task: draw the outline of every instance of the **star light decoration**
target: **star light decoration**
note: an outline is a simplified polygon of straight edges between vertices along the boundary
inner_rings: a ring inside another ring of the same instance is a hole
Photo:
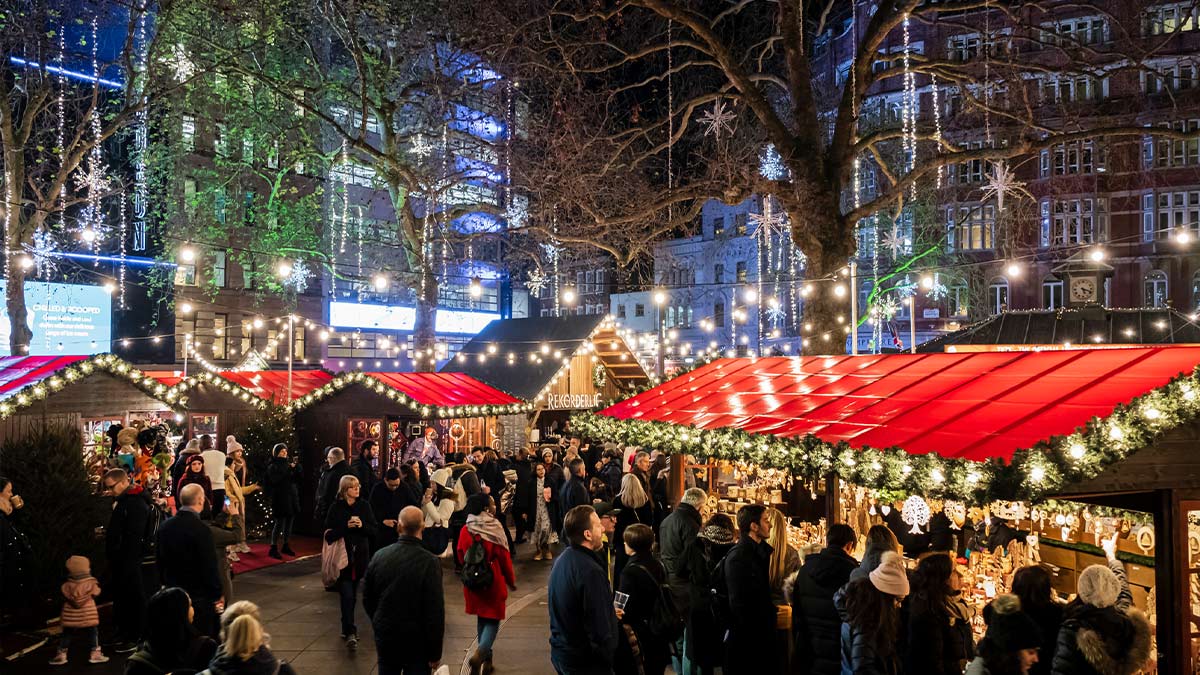
[[[763,213],[749,213],[748,218],[749,223],[754,229],[755,233],[768,238],[772,235],[784,235],[788,233],[788,220],[786,214],[771,208],[766,208]]]
[[[297,258],[291,265],[291,272],[281,280],[281,284],[297,293],[302,293],[308,288],[308,280],[311,275],[311,273],[306,262]]]
[[[786,311],[782,304],[777,301],[769,304],[766,310],[766,316],[772,325],[772,327],[778,327],[786,318]]]
[[[732,124],[736,119],[736,114],[730,109],[726,109],[724,100],[719,99],[713,103],[712,109],[701,115],[698,121],[706,127],[705,136],[713,135],[719,140],[723,132],[732,135]]]
[[[423,159],[428,158],[433,153],[433,147],[423,135],[419,134],[414,137],[410,147],[410,153],[414,156]]]
[[[541,245],[547,259],[551,263],[557,261],[561,252],[561,247],[555,243],[543,243]]]
[[[997,204],[997,210],[1001,212],[1004,210],[1005,198],[1008,193],[1016,193],[1034,199],[1032,195],[1025,189],[1025,183],[1017,180],[1014,172],[1010,170],[1005,161],[1000,161],[993,164],[993,168],[984,186],[983,200],[988,200],[995,196]]]
[[[901,234],[898,225],[893,225],[891,231],[885,234],[882,239],[881,243],[884,248],[889,250],[893,259],[897,259],[902,253],[907,254],[911,249],[911,240]]]

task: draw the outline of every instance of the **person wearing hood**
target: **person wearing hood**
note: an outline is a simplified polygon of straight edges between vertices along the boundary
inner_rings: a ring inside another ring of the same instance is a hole
[[[1144,614],[1132,606],[1132,598],[1123,565],[1115,558],[1116,540],[1116,535],[1102,542],[1108,565],[1091,565],[1080,573],[1077,584],[1078,595],[1065,609],[1051,668],[1052,675],[1131,675],[1141,669],[1151,656],[1151,634],[1149,622]]]
[[[791,593],[793,632],[795,643],[794,663],[806,665],[809,675],[837,675],[841,669],[839,644],[841,621],[833,601],[835,593],[850,580],[851,573],[858,567],[858,561],[851,555],[857,542],[856,534],[850,526],[839,523],[830,526],[826,534],[826,547],[818,553],[808,555],[796,576]]]
[[[474,675],[492,672],[493,645],[501,623],[506,617],[506,602],[509,590],[516,590],[512,561],[504,528],[496,517],[496,502],[490,495],[476,494],[468,499],[465,509],[467,519],[458,538],[456,553],[457,560],[460,565],[464,564],[467,551],[477,543],[481,545],[492,574],[491,584],[486,587],[473,589],[464,584],[463,589],[466,613],[477,616],[477,648],[469,657],[470,672]]]
[[[986,633],[978,645],[978,656],[967,666],[966,675],[1029,675],[1033,666],[1039,663],[1040,659],[1038,651],[1042,641],[1039,625],[1021,609],[1021,601],[1016,595],[1001,594],[990,603],[990,616]]]
[[[722,633],[715,620],[712,604],[713,599],[710,591],[720,562],[736,542],[734,521],[726,514],[718,513],[710,517],[688,547],[680,573],[687,578],[690,586],[689,607],[685,631],[685,654],[693,667],[706,675],[711,675],[722,663]]]
[[[187,468],[188,462],[191,455],[199,455],[201,451],[200,439],[194,438],[186,442],[182,449],[178,452],[175,460],[170,467],[171,485],[173,486],[177,485],[181,477]]]
[[[205,671],[200,675],[294,675],[294,671],[289,664],[281,663],[270,651],[266,644],[266,635],[260,622],[251,614],[242,614],[231,621],[225,632],[225,640]]]
[[[851,572],[849,582],[867,578],[868,574],[878,566],[884,553],[889,551],[899,553],[901,549],[898,539],[889,527],[885,525],[872,525],[867,532],[865,549],[862,560],[857,569]]]
[[[338,499],[339,486],[343,477],[352,474],[350,467],[345,458],[345,453],[340,447],[329,447],[326,453],[326,464],[322,466],[317,488],[314,515],[319,526],[323,526],[326,516],[334,502]]]
[[[834,595],[834,604],[842,620],[840,641],[841,655],[841,674],[846,675],[897,675],[902,672],[897,644],[903,632],[900,606],[910,589],[902,558],[896,551],[885,551],[880,559],[880,564],[863,578],[852,581]]]
[[[65,565],[69,575],[68,580],[62,585],[61,590],[64,599],[60,620],[62,631],[55,655],[49,662],[50,665],[67,665],[69,648],[72,641],[82,638],[89,647],[89,663],[105,663],[110,659],[103,654],[98,641],[99,617],[94,597],[100,594],[101,590],[97,580],[91,576],[91,563],[86,557],[76,555],[68,558]]]

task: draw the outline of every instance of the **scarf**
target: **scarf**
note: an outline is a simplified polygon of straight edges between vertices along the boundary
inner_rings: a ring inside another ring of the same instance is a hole
[[[477,515],[468,515],[466,523],[468,532],[485,540],[508,549],[508,544],[503,525],[491,514],[485,512]]]

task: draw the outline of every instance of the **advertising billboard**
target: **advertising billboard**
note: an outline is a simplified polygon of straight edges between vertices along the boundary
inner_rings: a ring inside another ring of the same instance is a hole
[[[109,352],[112,336],[112,298],[104,288],[97,286],[31,281],[26,281],[24,286],[29,326],[33,335],[29,351],[29,355],[74,355]],[[0,355],[10,356],[9,342],[10,326],[7,309],[0,305]]]
[[[334,301],[329,304],[329,323],[336,328],[355,328],[385,331],[413,331],[415,324],[415,309],[410,306],[394,306]],[[439,334],[475,335],[489,323],[500,318],[498,313],[440,309],[436,313],[435,332]]]

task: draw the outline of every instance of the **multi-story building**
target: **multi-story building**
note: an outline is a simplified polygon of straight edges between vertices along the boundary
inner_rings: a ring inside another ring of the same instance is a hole
[[[531,315],[549,316],[574,315],[600,315],[608,313],[610,296],[616,285],[616,271],[611,259],[606,255],[572,250],[568,251],[555,252],[558,259],[556,266],[552,260],[543,274],[545,282],[539,286],[531,299],[536,302],[536,307],[531,307]]]

